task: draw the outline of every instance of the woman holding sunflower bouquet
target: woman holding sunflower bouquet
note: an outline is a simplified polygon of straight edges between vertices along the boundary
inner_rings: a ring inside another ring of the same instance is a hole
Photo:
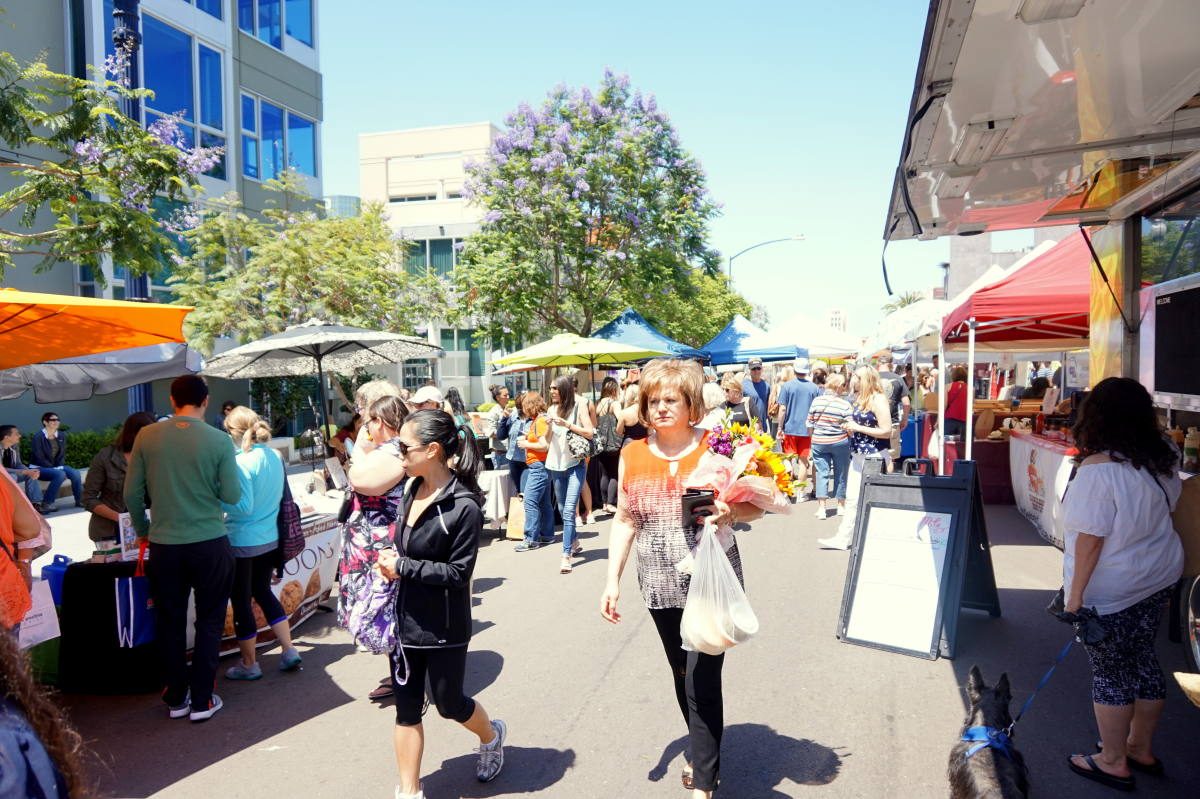
[[[695,427],[705,414],[702,393],[705,377],[696,363],[679,359],[656,359],[643,368],[640,381],[639,420],[651,429],[648,439],[628,442],[621,452],[618,470],[618,504],[610,538],[607,584],[599,605],[603,619],[618,624],[619,583],[627,560],[635,545],[639,587],[657,629],[670,668],[677,701],[690,736],[682,782],[695,798],[710,798],[717,785],[723,724],[722,669],[724,656],[683,650],[680,627],[691,576],[676,568],[690,553],[703,526],[683,523],[681,508],[685,487],[713,457],[705,430]],[[750,503],[730,503],[715,497],[710,505],[695,509],[696,515],[707,515],[719,527],[760,517],[762,510]],[[741,564],[735,541],[726,553],[740,582]]]

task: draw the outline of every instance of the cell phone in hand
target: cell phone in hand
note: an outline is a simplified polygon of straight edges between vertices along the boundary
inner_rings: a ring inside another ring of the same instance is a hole
[[[682,522],[685,529],[697,527],[696,517],[713,515],[711,508],[701,511],[697,510],[712,505],[716,496],[715,491],[708,489],[686,489],[681,499],[682,509]]]

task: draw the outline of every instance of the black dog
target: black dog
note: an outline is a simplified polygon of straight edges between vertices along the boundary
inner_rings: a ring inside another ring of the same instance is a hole
[[[964,724],[962,739],[951,751],[948,772],[951,799],[1014,799],[1027,796],[1029,788],[1027,771],[1022,757],[1005,733],[1012,721],[1009,709],[1011,694],[1007,674],[1002,674],[994,689],[987,687],[977,666],[972,666],[966,688],[971,707]]]

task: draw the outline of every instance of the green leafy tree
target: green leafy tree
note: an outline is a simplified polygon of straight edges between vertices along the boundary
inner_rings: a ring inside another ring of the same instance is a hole
[[[653,97],[630,89],[628,78],[607,72],[598,90],[555,88],[538,110],[524,103],[506,118],[506,131],[496,139],[485,161],[469,165],[465,195],[484,211],[482,229],[468,239],[454,277],[462,301],[458,309],[494,338],[510,333],[526,337],[564,330],[586,335],[642,296],[647,285],[683,297],[694,289],[692,276],[697,268],[711,275],[719,270],[719,257],[708,245],[708,223],[719,211],[705,189],[705,176],[698,162],[682,147],[677,134]]]
[[[164,255],[175,251],[175,241],[162,229],[150,208],[157,197],[178,201],[199,190],[195,177],[213,168],[221,156],[218,148],[185,148],[176,118],[165,117],[145,129],[120,113],[120,102],[126,98],[151,96],[147,90],[132,90],[98,73],[89,81],[51,71],[42,60],[24,64],[8,53],[0,51],[0,139],[6,151],[0,158],[0,170],[17,180],[17,185],[0,196],[0,278],[18,255],[40,256],[39,271],[65,260],[92,268],[100,280],[102,257],[109,256],[135,274],[154,273],[162,266]],[[122,56],[111,57],[107,66],[117,75],[123,71]],[[52,226],[39,225],[39,213],[47,209],[55,218]]]
[[[731,288],[727,277],[721,274],[710,275],[694,270],[685,289],[680,292],[645,292],[631,303],[643,316],[668,337],[694,347],[701,347],[719,333],[734,315],[741,314],[749,318],[756,310],[747,300]]]
[[[925,298],[921,292],[915,291],[897,293],[892,300],[882,306],[881,309],[885,314],[889,314],[899,309],[916,303]]]
[[[408,274],[402,266],[407,244],[393,235],[380,204],[367,204],[358,217],[328,218],[318,215],[297,174],[289,171],[263,185],[273,194],[261,216],[247,213],[234,193],[210,202],[205,208],[186,208],[176,219],[188,253],[177,258],[169,282],[179,303],[196,307],[186,321],[189,340],[202,351],[211,351],[214,338],[226,336],[245,342],[280,332],[290,325],[318,318],[347,325],[411,333],[415,322],[444,312],[445,288],[435,276]]]

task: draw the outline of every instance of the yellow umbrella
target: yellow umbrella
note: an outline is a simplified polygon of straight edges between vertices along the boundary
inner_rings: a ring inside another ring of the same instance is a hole
[[[516,364],[523,364],[534,367],[616,365],[670,354],[660,350],[649,350],[599,338],[582,337],[572,333],[562,333],[548,340],[495,360],[494,364],[502,366]]]
[[[119,301],[21,291],[9,288],[0,290],[0,370],[74,357],[163,343],[183,343],[182,322],[191,307],[150,303]]]

